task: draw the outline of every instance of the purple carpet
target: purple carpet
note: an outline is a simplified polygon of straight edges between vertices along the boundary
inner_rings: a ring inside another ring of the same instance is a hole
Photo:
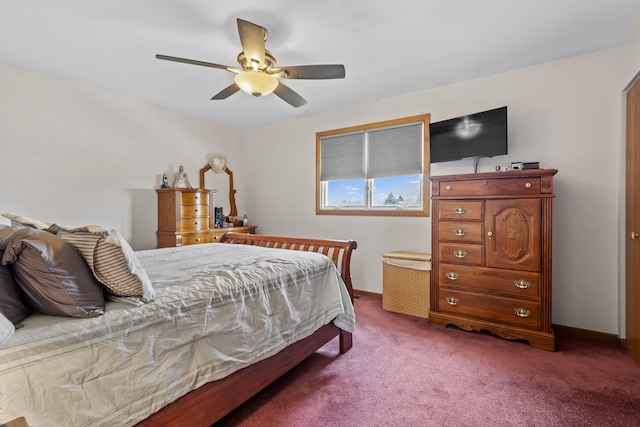
[[[466,332],[453,327],[441,328],[430,326],[427,320],[384,311],[379,298],[367,296],[355,300],[357,327],[353,337],[354,347],[344,355],[338,355],[337,339],[328,344],[276,382],[219,422],[216,426],[368,426],[640,426],[640,368],[633,361],[628,351],[615,343],[575,336],[566,332],[556,332],[556,353],[537,349],[523,342],[508,341],[483,333]]]

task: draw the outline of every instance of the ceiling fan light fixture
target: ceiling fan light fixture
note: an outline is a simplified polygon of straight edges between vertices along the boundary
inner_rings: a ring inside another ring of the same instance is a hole
[[[266,95],[272,93],[277,87],[279,83],[275,77],[262,71],[244,70],[237,74],[234,78],[235,82],[241,90],[249,94],[257,97]]]

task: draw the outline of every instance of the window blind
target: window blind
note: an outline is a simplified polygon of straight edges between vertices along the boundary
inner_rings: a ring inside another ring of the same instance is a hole
[[[354,179],[361,179],[365,177],[365,132],[351,133],[327,136],[320,139],[321,163],[320,167],[321,169],[320,180],[324,181]]]
[[[422,173],[423,127],[421,122],[385,128],[374,129],[367,131],[367,157],[366,178],[374,178],[418,174]]]
[[[326,136],[320,138],[321,165],[320,181],[375,178],[417,174],[422,174],[423,144],[423,125],[421,121],[407,124],[384,128],[372,129],[359,132]]]

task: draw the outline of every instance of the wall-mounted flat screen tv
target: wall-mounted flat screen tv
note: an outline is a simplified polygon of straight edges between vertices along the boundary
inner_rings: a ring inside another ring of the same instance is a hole
[[[434,163],[452,161],[471,158],[491,157],[507,154],[507,106],[429,124],[430,140],[430,162]]]

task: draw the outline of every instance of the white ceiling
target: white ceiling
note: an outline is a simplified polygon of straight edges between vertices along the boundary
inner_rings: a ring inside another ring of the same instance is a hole
[[[343,107],[399,95],[607,48],[619,46],[630,27],[640,14],[640,0],[402,0],[394,1],[352,0],[246,0],[242,1],[144,0],[0,0],[0,62],[15,65],[240,128],[249,128]],[[287,85],[307,99],[309,103],[296,109],[273,95],[256,99],[240,91],[223,101],[211,101],[210,97],[233,82],[233,74],[222,70],[158,60],[153,57],[156,53],[236,66],[236,58],[241,49],[235,19],[242,18],[269,29],[268,47],[280,65],[343,63],[346,69],[346,78],[338,80],[286,80]]]

